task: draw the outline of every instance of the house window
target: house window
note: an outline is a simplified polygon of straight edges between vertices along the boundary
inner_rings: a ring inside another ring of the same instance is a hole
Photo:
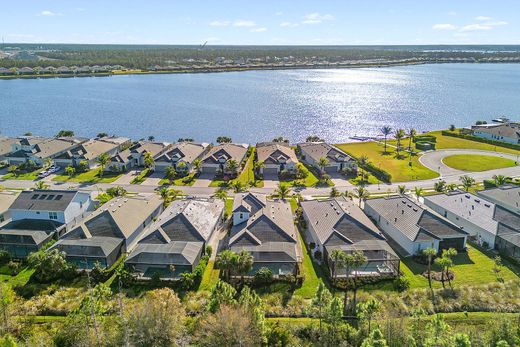
[[[58,219],[57,212],[49,212],[49,219],[53,220],[57,220]]]

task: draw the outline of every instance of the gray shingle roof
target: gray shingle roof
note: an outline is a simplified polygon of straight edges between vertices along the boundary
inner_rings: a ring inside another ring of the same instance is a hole
[[[423,206],[418,204],[407,197],[398,196],[398,197],[371,199],[366,201],[365,205],[370,207],[390,223],[394,225],[404,235],[409,239],[413,241],[425,241],[435,239],[441,239],[448,236],[454,237],[467,235],[467,233],[440,216]]]
[[[177,265],[193,265],[202,251],[203,246],[203,242],[189,242],[176,241],[165,244],[139,244],[132,252],[127,259],[126,262],[130,264],[143,264],[164,265],[168,265],[172,264]]]
[[[50,211],[63,211],[67,208],[78,192],[77,191],[53,190],[36,190],[32,191],[22,191],[10,207],[11,210],[27,210]]]

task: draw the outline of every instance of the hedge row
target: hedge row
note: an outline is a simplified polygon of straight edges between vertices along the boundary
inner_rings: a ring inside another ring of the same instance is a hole
[[[359,167],[371,173],[377,178],[381,181],[388,183],[390,183],[392,178],[391,174],[370,163],[363,164],[359,163],[358,162]]]
[[[520,145],[503,142],[477,137],[472,135],[468,135],[452,132],[446,131],[442,131],[442,135],[446,136],[450,136],[464,139],[490,144],[502,147],[516,150],[520,150]]]

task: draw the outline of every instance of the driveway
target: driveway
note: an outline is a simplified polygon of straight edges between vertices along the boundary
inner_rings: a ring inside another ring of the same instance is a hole
[[[202,187],[208,187],[212,180],[213,180],[214,176],[213,174],[205,173],[207,174],[201,173],[192,186],[195,187],[201,188]]]
[[[154,186],[159,186],[159,182],[164,178],[165,174],[161,172],[153,172],[149,177],[145,179],[145,181],[141,184],[145,185]]]
[[[516,161],[518,156],[511,154],[491,151],[477,150],[470,150],[448,149],[446,150],[440,150],[427,152],[420,157],[419,160],[423,165],[432,170],[439,173],[442,177],[457,176],[466,174],[469,172],[454,169],[444,164],[443,159],[446,157],[454,155],[486,155],[510,159]],[[488,173],[493,172],[507,176],[518,175],[519,171],[519,167],[513,167],[511,168],[506,168],[487,171]]]
[[[138,176],[141,171],[142,170],[130,170],[115,181],[112,183],[115,185],[125,185],[130,184],[132,180]]]
[[[264,188],[269,188],[273,189],[277,188],[277,187],[280,182],[277,174],[264,174],[263,178]]]

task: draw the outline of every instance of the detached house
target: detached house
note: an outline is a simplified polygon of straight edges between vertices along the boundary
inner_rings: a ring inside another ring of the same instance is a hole
[[[512,257],[520,258],[520,214],[515,213],[482,198],[467,192],[456,191],[448,193],[425,197],[425,204],[449,220],[454,224],[461,227],[466,232],[474,238],[479,245],[497,249],[507,254]]]
[[[173,201],[168,207],[151,226],[135,248],[126,259],[126,263],[133,266],[135,270],[141,277],[150,278],[156,273],[160,274],[162,278],[175,278],[184,272],[192,272],[198,264],[201,257],[205,252],[205,247],[221,224],[224,207],[224,201],[211,199],[209,200],[181,200]]]
[[[445,249],[454,248],[458,251],[464,251],[466,247],[467,232],[426,207],[418,204],[407,197],[398,196],[394,197],[371,199],[366,201],[364,207],[364,212],[374,220],[376,224],[383,232],[388,237],[398,244],[407,255],[412,255],[421,253],[426,248],[432,248],[439,252]]]
[[[307,226],[307,240],[311,240],[310,244],[313,254],[319,251],[326,263],[330,264],[330,255],[335,250],[340,250],[349,253],[360,250],[368,258],[368,262],[360,267],[351,271],[363,276],[398,276],[400,259],[386,241],[386,239],[373,223],[356,204],[343,197],[323,200],[310,200],[301,202],[303,216]],[[340,269],[336,271],[338,277],[346,276],[346,269]]]
[[[167,151],[158,156],[155,162],[156,171],[165,172],[167,167],[172,167],[179,172],[191,172],[193,169],[193,164],[195,160],[200,159],[208,151],[209,144],[203,143],[201,144],[189,142],[181,142],[171,146]]]
[[[343,172],[345,170],[357,170],[356,160],[341,150],[327,143],[320,142],[318,143],[301,143],[298,145],[298,149],[301,155],[301,159],[319,170],[320,168],[318,164],[321,158],[326,158],[329,164],[323,169],[327,173]]]
[[[75,264],[82,269],[91,269],[97,262],[103,267],[109,267],[114,264],[121,254],[133,249],[145,230],[162,211],[162,202],[157,195],[148,196],[120,197],[112,199],[88,216],[81,222],[73,226],[70,231],[63,235],[52,247],[58,249],[66,254],[67,261]]]
[[[57,237],[66,231],[70,226],[83,218],[91,207],[90,194],[76,191],[46,190],[36,190],[21,192],[8,209],[9,219],[0,225],[0,248],[9,252],[12,256],[17,258],[26,257],[30,253],[38,250],[53,237]]]
[[[291,208],[288,202],[280,200],[268,200],[265,195],[249,193],[235,195],[232,214],[233,225],[230,234],[228,248],[234,252],[247,251],[253,256],[254,264],[250,275],[254,275],[261,267],[268,267],[276,275],[298,274],[299,268],[302,258],[302,249],[298,239],[297,231],[295,227]]]
[[[294,151],[288,143],[280,143],[269,142],[265,143],[258,143],[256,146],[256,153],[258,162],[264,162],[265,167],[259,169],[259,173],[265,175],[277,175],[283,171],[295,172],[298,161],[297,157]]]
[[[202,158],[201,171],[202,173],[215,174],[220,172],[229,173],[227,169],[226,164],[231,160],[235,160],[239,166],[239,170],[247,155],[248,146],[244,144],[243,145],[237,144],[227,143],[218,145],[210,149],[208,153]]]

